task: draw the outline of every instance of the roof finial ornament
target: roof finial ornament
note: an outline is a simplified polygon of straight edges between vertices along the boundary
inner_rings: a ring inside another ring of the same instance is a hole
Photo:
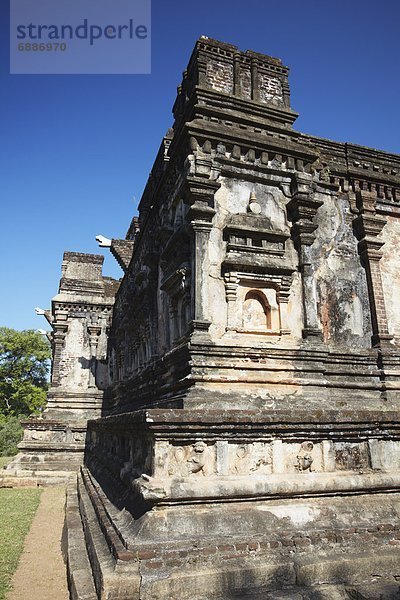
[[[254,190],[252,190],[250,196],[248,205],[247,210],[252,213],[256,215],[260,214],[261,212],[261,207],[259,203],[257,201],[256,195]]]

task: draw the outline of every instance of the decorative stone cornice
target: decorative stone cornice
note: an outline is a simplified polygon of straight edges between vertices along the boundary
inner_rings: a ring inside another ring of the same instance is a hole
[[[90,337],[90,343],[97,343],[97,339],[101,332],[101,326],[99,325],[89,324],[87,328],[88,328],[88,332]]]
[[[381,248],[384,244],[383,240],[377,238],[383,229],[386,223],[386,218],[376,213],[376,209],[377,197],[375,192],[360,190],[356,194],[356,206],[359,212],[358,216],[354,219],[353,224],[355,235],[359,241],[358,250],[362,260],[379,260],[382,256]]]
[[[211,222],[216,212],[214,206],[214,195],[219,188],[221,184],[215,180],[211,180],[199,177],[187,177],[183,188],[184,200],[190,207],[186,216],[187,220],[193,223],[198,222],[209,223],[211,228]]]
[[[310,246],[315,240],[315,233],[317,226],[313,221],[318,209],[322,205],[322,201],[315,198],[312,187],[312,179],[310,175],[296,173],[292,180],[291,190],[292,192],[292,198],[287,206],[287,212],[289,220],[292,221],[292,235],[295,245],[298,250],[303,246]]]

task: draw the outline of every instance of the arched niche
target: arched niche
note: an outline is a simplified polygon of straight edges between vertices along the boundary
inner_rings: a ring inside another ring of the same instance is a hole
[[[271,329],[272,322],[271,315],[271,307],[267,299],[264,294],[257,290],[251,290],[246,293],[243,304],[242,319],[242,326],[244,330],[258,330],[263,331]]]

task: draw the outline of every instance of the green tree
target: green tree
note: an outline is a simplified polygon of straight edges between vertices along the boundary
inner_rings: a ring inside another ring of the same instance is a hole
[[[0,457],[7,456],[14,456],[18,451],[18,443],[22,440],[23,434],[23,429],[18,417],[12,416],[0,415]]]
[[[48,341],[40,334],[32,330],[18,331],[5,327],[0,327],[0,415],[9,416],[28,416],[39,412],[45,405],[46,400],[47,378],[51,353]]]

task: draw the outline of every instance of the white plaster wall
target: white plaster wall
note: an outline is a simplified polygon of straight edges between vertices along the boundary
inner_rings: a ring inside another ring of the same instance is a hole
[[[281,190],[276,187],[263,184],[240,180],[222,178],[221,183],[221,187],[216,194],[217,212],[215,223],[222,215],[221,210],[225,209],[229,214],[247,213],[247,208],[249,201],[250,195],[253,191],[261,208],[261,215],[270,218],[272,225],[277,229],[283,230],[287,226],[285,206],[286,200]]]
[[[310,256],[315,269],[315,275],[318,315],[325,341],[332,346],[356,345],[356,347],[369,347],[371,332],[370,312],[365,272],[361,264],[357,249],[357,241],[352,230],[353,217],[350,213],[347,199],[327,194],[319,194],[317,198],[324,203],[319,209],[315,221],[318,225],[315,241],[310,249]]]
[[[69,390],[86,390],[88,385],[90,352],[88,337],[86,330],[86,323],[85,319],[74,318],[69,321],[68,331],[66,336],[64,348],[61,355],[60,368],[60,384],[65,388]]]
[[[381,272],[385,306],[387,315],[389,332],[392,334],[400,341],[400,275],[398,267],[398,259],[400,251],[400,219],[388,216],[386,224],[380,236],[386,242],[382,249],[383,253],[383,257],[380,261],[380,266]]]

